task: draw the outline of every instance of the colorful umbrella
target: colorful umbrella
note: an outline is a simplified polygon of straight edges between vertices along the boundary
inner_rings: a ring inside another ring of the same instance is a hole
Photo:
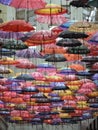
[[[29,49],[20,50],[22,51],[17,51],[16,54],[17,57],[28,58],[43,58],[43,57],[40,52],[36,50],[33,48],[27,48]]]
[[[58,5],[54,5],[50,4],[51,5],[46,5],[45,8],[43,8],[35,10],[35,14],[37,14],[37,21],[40,23],[55,24],[61,24],[65,22],[66,20],[64,16],[62,14],[66,13],[67,11],[67,10]]]
[[[28,23],[23,20],[14,20],[7,22],[0,25],[0,30],[4,31],[13,32],[27,32],[35,30],[33,26],[32,25]]]
[[[70,31],[79,32],[84,32],[88,34],[91,34],[98,31],[98,25],[93,23],[87,22],[83,22],[85,21],[81,22],[77,22],[70,26],[68,30]]]
[[[15,39],[19,39],[25,35],[24,33],[20,32],[12,32],[0,31],[0,38],[2,38],[4,42],[6,40],[3,39]]]
[[[32,45],[30,46],[35,45],[42,45],[46,44],[55,43],[55,38],[56,40],[57,35],[49,30],[42,30],[34,32],[30,38],[26,40],[26,44],[28,45]]]
[[[21,3],[21,0],[3,0],[5,1],[1,0],[0,1],[0,3],[3,4],[11,6],[17,8],[23,8],[32,9],[36,9],[45,7],[46,3],[44,0],[38,0],[36,4],[36,0],[27,0],[29,1],[23,0]]]

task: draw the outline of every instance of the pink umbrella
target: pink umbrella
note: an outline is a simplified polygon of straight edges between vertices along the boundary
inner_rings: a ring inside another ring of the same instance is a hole
[[[5,0],[4,1],[0,3],[5,4],[6,4],[13,7],[18,8],[23,8],[32,9],[36,9],[45,7],[46,3],[44,0],[36,0],[38,1],[34,0],[21,0],[23,1],[19,0],[11,0],[10,2],[7,0],[5,3]]]
[[[44,80],[45,78],[43,74],[39,72],[32,72],[31,74],[33,77],[34,78],[37,80]]]
[[[86,82],[88,83],[85,83],[80,87],[85,90],[85,89],[89,89],[94,90],[96,89],[96,85],[92,82],[93,83]]]

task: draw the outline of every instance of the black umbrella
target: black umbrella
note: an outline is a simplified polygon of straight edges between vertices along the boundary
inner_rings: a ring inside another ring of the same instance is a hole
[[[75,54],[86,54],[90,53],[90,51],[87,47],[82,45],[82,46],[73,47],[69,48],[68,48],[67,52],[68,50],[68,53]]]
[[[77,32],[66,30],[62,32],[58,35],[58,37],[65,38],[77,38],[75,39],[82,38],[87,38],[89,36],[86,34],[81,32]]]
[[[80,46],[82,44],[79,40],[71,38],[72,39],[68,38],[63,38],[65,39],[62,39],[58,41],[57,41],[56,45],[58,46],[67,47],[73,47]]]
[[[84,7],[82,8],[87,7],[88,7],[90,6],[86,3],[80,0],[74,0],[69,3],[72,7],[73,6],[79,8],[80,7]]]
[[[5,41],[5,42],[2,46],[2,48],[11,49],[19,50],[23,49],[27,49],[29,47],[20,40],[7,40],[9,41]]]
[[[45,59],[45,61],[52,62],[62,62],[66,61],[66,58],[61,54],[52,54],[48,55]]]
[[[93,63],[98,62],[98,56],[87,56],[85,57],[80,61],[84,62],[88,62]]]
[[[29,74],[22,74],[18,75],[15,79],[20,80],[31,81],[36,80]]]

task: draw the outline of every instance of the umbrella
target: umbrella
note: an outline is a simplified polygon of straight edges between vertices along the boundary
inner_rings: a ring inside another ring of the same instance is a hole
[[[52,28],[51,31],[57,34],[57,35],[63,31],[63,27],[62,29],[60,26],[56,26]]]
[[[13,58],[3,57],[5,58],[0,59],[0,65],[14,65],[20,63],[16,60],[13,60]]]
[[[7,22],[0,25],[0,30],[4,31],[13,32],[27,32],[35,30],[33,26],[32,25],[28,23],[23,20],[14,20]]]
[[[68,30],[70,31],[79,32],[84,32],[88,34],[91,34],[96,31],[97,33],[98,29],[98,25],[93,23],[87,22],[83,22],[85,21],[81,22],[76,22],[72,25],[70,26]]]
[[[65,47],[69,47],[80,46],[81,44],[81,42],[79,40],[71,38],[66,38],[62,39],[56,42],[57,47],[58,46]]]
[[[98,43],[98,33],[95,33],[95,35],[94,33],[88,41],[91,45],[93,44],[97,45]]]
[[[42,45],[46,44],[55,43],[55,40],[57,36],[56,34],[49,30],[42,30],[34,32],[30,38],[26,40],[27,45],[31,44],[30,45],[32,46],[33,45]]]
[[[64,55],[68,62],[69,60],[69,62],[72,61],[77,61],[82,60],[82,56],[78,54],[73,54],[65,53]]]
[[[2,48],[11,49],[17,50],[24,49],[28,48],[28,46],[24,44],[21,40],[9,40],[5,41],[5,42],[2,46]]]
[[[84,57],[81,61],[84,62],[90,62],[91,63],[98,62],[98,56],[88,56]]]
[[[0,3],[3,4],[11,6],[17,8],[23,8],[32,9],[36,9],[45,7],[46,3],[44,0],[38,0],[36,4],[36,0],[27,0],[29,1],[23,0],[21,3],[21,0],[3,0],[5,1],[1,0],[0,1]]]
[[[79,64],[74,64],[74,63],[68,66],[70,67],[70,68],[75,70],[78,71],[84,71],[86,69],[83,65]]]
[[[0,67],[0,74],[9,74],[13,72],[11,69],[3,68],[5,67]]]
[[[22,62],[24,63],[20,63],[14,66],[17,68],[24,69],[32,69],[36,68],[36,65],[35,65],[30,62]]]
[[[73,24],[77,21],[74,20],[71,20],[67,21],[59,26],[62,28],[63,29],[67,29]]]
[[[41,53],[33,48],[29,48],[27,49],[26,49],[19,51],[16,52],[16,56],[24,58],[42,58],[44,57],[40,54]]]
[[[90,6],[92,6],[98,8],[98,1],[96,0],[89,0],[87,4]]]
[[[89,50],[86,46],[82,45],[81,46],[73,47],[68,48],[68,51],[66,52],[73,54],[86,54],[90,53],[90,48]]]
[[[0,56],[9,56],[17,54],[16,53],[16,52],[9,49],[2,48],[1,50],[0,48]]]
[[[58,70],[57,73],[64,74],[76,74],[76,71],[74,69],[68,68],[62,68]]]
[[[1,38],[5,41],[4,39],[19,39],[25,35],[24,33],[20,32],[12,32],[0,31],[0,38]]]
[[[23,80],[27,81],[31,81],[36,80],[29,74],[21,74],[17,76],[16,77],[15,79]]]
[[[37,14],[37,21],[40,23],[55,24],[61,24],[65,22],[66,20],[64,16],[62,14],[66,13],[67,11],[67,10],[58,5],[54,5],[50,4],[51,5],[46,5],[45,8],[43,8],[35,10],[35,12],[33,13]]]
[[[45,61],[52,62],[62,62],[66,61],[66,57],[65,59],[64,55],[60,54],[48,54],[50,55],[46,56]]]
[[[87,38],[88,36],[88,35],[82,32],[78,32],[77,30],[77,32],[66,30],[62,32],[58,35],[58,37],[65,38],[77,38],[75,39],[83,38]]]
[[[79,8],[80,7],[86,8],[90,6],[86,3],[80,0],[72,0],[69,4],[72,6]]]

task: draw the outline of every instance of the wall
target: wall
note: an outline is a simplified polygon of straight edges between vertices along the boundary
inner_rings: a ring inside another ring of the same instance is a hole
[[[15,13],[16,12],[14,8],[7,6],[3,6],[5,5],[0,4],[0,9],[2,12],[0,14],[0,18],[2,18],[4,22],[12,20],[16,18]]]

